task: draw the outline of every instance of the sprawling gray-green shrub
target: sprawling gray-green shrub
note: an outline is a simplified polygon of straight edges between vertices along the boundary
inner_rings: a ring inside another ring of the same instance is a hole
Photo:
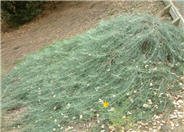
[[[21,107],[25,107],[24,117],[20,120],[18,124],[23,124],[23,131],[44,132],[65,130],[60,128],[73,125],[73,124],[93,120],[99,120],[105,122],[125,125],[121,118],[125,116],[129,119],[142,120],[151,118],[153,114],[165,111],[170,105],[167,93],[173,91],[177,91],[180,87],[178,77],[183,74],[184,68],[184,53],[183,49],[184,41],[184,33],[170,24],[160,22],[159,20],[149,15],[122,15],[105,22],[101,22],[96,28],[76,37],[67,40],[59,41],[55,44],[41,51],[26,57],[24,61],[18,65],[4,78],[2,83],[3,103],[3,110],[9,110]],[[103,106],[104,101],[108,103],[108,107]]]

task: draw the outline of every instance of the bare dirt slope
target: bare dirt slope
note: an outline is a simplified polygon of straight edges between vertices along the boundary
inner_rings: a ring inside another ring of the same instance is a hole
[[[56,2],[56,8],[51,10],[44,11],[33,21],[22,26],[17,30],[10,32],[6,33],[2,33],[2,62],[3,74],[4,74],[11,70],[16,63],[22,58],[28,54],[39,50],[39,49],[51,44],[53,41],[72,37],[78,34],[84,33],[87,30],[95,26],[100,20],[109,18],[118,14],[124,13],[141,12],[146,12],[154,15],[158,14],[160,10],[164,8],[163,3],[158,1],[152,2],[131,2],[125,1],[127,2]]]

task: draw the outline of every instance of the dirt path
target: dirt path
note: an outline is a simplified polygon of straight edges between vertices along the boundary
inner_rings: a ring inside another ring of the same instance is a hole
[[[2,65],[3,71],[2,69],[2,74],[4,74],[11,70],[16,63],[22,58],[28,54],[39,50],[39,49],[51,44],[54,41],[66,38],[69,38],[78,34],[84,33],[87,30],[95,26],[100,20],[110,18],[108,17],[114,16],[118,14],[124,13],[139,12],[146,12],[155,15],[161,10],[164,6],[162,2],[154,1],[156,2],[58,2],[56,5],[56,9],[43,12],[40,16],[33,21],[22,26],[17,30],[7,33],[2,33]]]

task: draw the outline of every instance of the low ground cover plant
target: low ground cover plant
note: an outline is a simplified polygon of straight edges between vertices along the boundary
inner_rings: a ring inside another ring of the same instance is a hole
[[[150,120],[154,114],[161,113],[173,107],[167,95],[170,91],[176,93],[181,87],[179,77],[184,74],[184,32],[169,23],[162,23],[154,17],[147,14],[136,15],[121,15],[98,24],[96,28],[90,30],[83,34],[70,39],[59,41],[39,52],[29,55],[8,74],[2,81],[2,99],[3,111],[9,111],[21,107],[25,107],[24,116],[19,120],[10,126],[20,125],[22,131],[44,132],[57,131],[63,131],[69,126],[73,126],[81,123],[90,122],[94,122],[106,124],[112,124],[116,126],[126,126],[131,127],[133,122],[140,120]]]

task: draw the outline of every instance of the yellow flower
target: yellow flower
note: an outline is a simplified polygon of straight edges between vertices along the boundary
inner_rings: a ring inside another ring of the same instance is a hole
[[[103,107],[108,107],[109,105],[109,103],[108,102],[104,102],[103,105]]]

